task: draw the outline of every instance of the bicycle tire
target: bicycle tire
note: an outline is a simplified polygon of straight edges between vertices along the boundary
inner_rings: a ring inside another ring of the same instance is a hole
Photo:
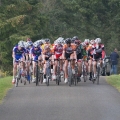
[[[68,78],[69,86],[71,86],[72,82],[72,72],[71,68],[68,68]]]
[[[18,87],[18,78],[16,78],[15,81],[15,87]]]
[[[37,87],[39,83],[38,76],[38,64],[36,67],[36,85]]]
[[[97,86],[99,84],[99,80],[100,74],[100,67],[98,67],[97,70]]]
[[[46,85],[49,86],[49,76],[46,76]]]

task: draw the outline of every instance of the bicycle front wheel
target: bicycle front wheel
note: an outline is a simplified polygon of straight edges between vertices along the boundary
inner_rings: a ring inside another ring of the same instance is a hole
[[[99,80],[100,74],[100,67],[98,67],[97,70],[97,84],[99,84]]]
[[[36,67],[36,85],[37,87],[39,83],[38,76],[38,64]]]
[[[72,82],[72,71],[70,67],[68,70],[68,76],[69,86],[71,86]]]

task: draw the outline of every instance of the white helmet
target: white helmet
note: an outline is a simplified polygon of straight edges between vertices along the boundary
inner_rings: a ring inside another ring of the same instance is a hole
[[[65,39],[61,37],[60,37],[56,40],[59,41],[63,41]]]
[[[81,43],[84,48],[86,45],[86,44],[87,43],[83,42]]]
[[[101,39],[100,38],[96,38],[95,41],[97,43],[101,43]]]
[[[22,47],[26,47],[24,45],[24,41],[22,40],[18,42],[18,46]]]
[[[38,47],[39,45],[39,43],[38,42],[34,42],[33,45],[34,47]]]
[[[91,42],[92,46],[95,42],[95,40],[90,40],[90,44]]]
[[[85,39],[84,41],[86,45],[89,44],[90,40],[89,42],[89,39]]]

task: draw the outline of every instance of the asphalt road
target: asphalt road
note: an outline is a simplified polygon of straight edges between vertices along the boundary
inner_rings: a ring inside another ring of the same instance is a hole
[[[72,86],[70,87],[62,82],[58,87],[55,83],[56,82],[50,82],[50,86],[47,87],[45,84],[35,87],[35,83],[27,84],[25,87],[23,84],[19,84],[19,87],[15,87],[10,90],[5,98],[3,103],[0,106],[0,120],[120,120],[120,93],[114,88],[106,83],[104,77],[101,77],[99,85],[95,84],[89,81],[88,80],[85,84],[82,80],[77,86]]]

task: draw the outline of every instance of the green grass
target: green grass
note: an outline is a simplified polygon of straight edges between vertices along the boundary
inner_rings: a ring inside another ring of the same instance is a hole
[[[0,78],[0,102],[1,104],[4,97],[5,97],[9,89],[13,87],[12,82],[11,84],[12,78],[13,77],[7,77],[3,78]]]
[[[120,92],[120,75],[110,75],[112,76],[107,76],[107,79],[106,80],[109,84],[113,86]]]

